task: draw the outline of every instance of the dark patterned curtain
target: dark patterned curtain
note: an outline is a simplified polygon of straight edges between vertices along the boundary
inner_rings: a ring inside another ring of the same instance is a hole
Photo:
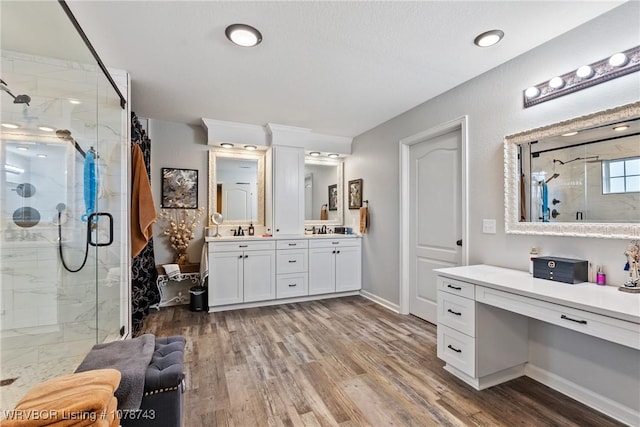
[[[144,318],[148,313],[151,305],[159,303],[160,297],[156,284],[157,274],[154,257],[154,253],[153,238],[151,238],[141,253],[132,260],[132,303],[132,326],[134,335],[140,330]],[[151,142],[134,112],[131,112],[131,140],[132,144],[139,145],[144,155],[144,160],[148,176],[151,182],[150,169],[150,160]]]

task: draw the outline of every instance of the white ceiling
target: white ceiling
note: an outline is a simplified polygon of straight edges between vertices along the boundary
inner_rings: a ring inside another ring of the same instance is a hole
[[[132,108],[139,116],[192,124],[200,123],[200,117],[256,124],[274,123],[309,128],[318,133],[346,136],[356,136],[619,5],[622,1],[441,1],[331,2],[107,1],[68,0],[69,6],[105,64],[110,67],[127,70],[132,78]],[[256,48],[240,48],[230,43],[224,36],[225,27],[234,23],[245,23],[259,28],[264,41]],[[478,48],[473,45],[475,35],[490,29],[502,29],[506,35],[502,42],[490,48]]]

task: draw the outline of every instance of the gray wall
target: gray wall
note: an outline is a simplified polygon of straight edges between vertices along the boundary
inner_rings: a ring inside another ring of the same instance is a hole
[[[558,237],[505,235],[504,230],[503,165],[503,139],[506,135],[640,100],[640,86],[637,72],[527,109],[522,108],[522,89],[573,69],[585,63],[591,63],[639,44],[639,2],[632,2],[621,7],[427,102],[355,138],[351,156],[345,161],[345,183],[352,179],[363,178],[364,198],[370,201],[371,229],[364,239],[363,280],[364,289],[394,304],[399,304],[399,140],[465,115],[468,115],[469,203],[469,264],[485,263],[524,270],[528,269],[529,249],[534,245],[545,254],[588,259],[595,264],[606,266],[609,281],[621,283],[625,279],[623,250],[628,242],[619,240]],[[498,220],[497,234],[491,235],[481,233],[483,218]],[[357,211],[345,210],[345,223],[350,225],[357,221]],[[507,34],[503,43],[509,43]]]
[[[166,167],[173,168],[198,169],[198,206],[204,207],[206,216],[208,185],[208,145],[206,145],[206,134],[203,127],[150,119],[148,133],[151,140],[151,182],[154,200],[159,215],[161,211],[161,170]],[[156,265],[173,263],[175,259],[175,253],[167,243],[168,239],[162,234],[163,228],[161,221],[154,224],[154,246]],[[195,236],[188,250],[189,261],[193,263],[199,263],[203,241],[204,226],[208,222],[204,215],[199,227],[197,227]]]
[[[534,245],[544,254],[587,259],[596,264],[605,266],[610,283],[622,283],[625,279],[623,250],[628,242],[624,240],[558,237],[505,235],[504,229],[503,170],[503,136],[640,100],[640,80],[635,73],[526,109],[522,108],[522,90],[529,86],[640,44],[640,2],[630,2],[521,56],[435,98],[355,138],[351,156],[345,162],[345,181],[363,177],[364,198],[370,201],[371,225],[369,233],[363,238],[363,289],[393,304],[399,303],[399,140],[465,115],[468,115],[469,203],[469,264],[483,263],[523,270],[528,270],[528,250]],[[572,350],[557,345],[563,338],[561,329],[539,322],[530,322],[530,336],[536,339],[530,347],[530,362],[592,390],[603,393],[628,406],[639,409],[638,380],[640,365],[636,351],[620,346],[606,347],[600,340],[586,336],[573,337],[571,342],[579,342],[579,348],[590,353],[581,363],[581,370],[574,369],[577,356],[565,353]],[[482,234],[482,218],[497,219],[497,235]],[[356,221],[357,212],[345,210],[345,222],[349,226]],[[615,361],[602,367],[597,361],[622,359],[627,364],[614,367]],[[616,389],[610,385],[617,378],[626,378],[629,382]],[[586,380],[584,372],[593,373],[593,378]],[[508,33],[502,43],[510,43]]]

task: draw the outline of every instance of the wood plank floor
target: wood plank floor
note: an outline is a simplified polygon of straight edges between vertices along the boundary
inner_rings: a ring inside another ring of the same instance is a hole
[[[442,369],[443,362],[436,358],[436,326],[411,316],[398,315],[364,298],[357,296],[209,314],[189,312],[188,306],[168,307],[147,316],[141,333],[152,333],[158,336],[182,335],[187,338],[185,361],[186,385],[184,426],[231,426],[240,427],[263,426],[597,426],[617,426],[621,424],[551,389],[525,377],[479,392],[474,390]]]

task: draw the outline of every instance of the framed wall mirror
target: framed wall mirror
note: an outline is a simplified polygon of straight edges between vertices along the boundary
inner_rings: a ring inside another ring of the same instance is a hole
[[[265,187],[264,183],[265,167],[264,152],[260,151],[250,152],[212,149],[209,153],[208,226],[214,226],[210,216],[217,211],[223,215],[225,225],[247,225],[251,223],[255,226],[264,226],[264,213]]]
[[[612,109],[512,135],[506,137],[504,146],[505,164],[505,229],[507,233],[616,238],[638,238],[640,234],[640,101]]]
[[[305,168],[304,172],[305,178],[305,225],[342,225],[344,220],[343,215],[344,197],[343,199],[343,161],[338,161],[320,160],[309,157],[305,159]]]

